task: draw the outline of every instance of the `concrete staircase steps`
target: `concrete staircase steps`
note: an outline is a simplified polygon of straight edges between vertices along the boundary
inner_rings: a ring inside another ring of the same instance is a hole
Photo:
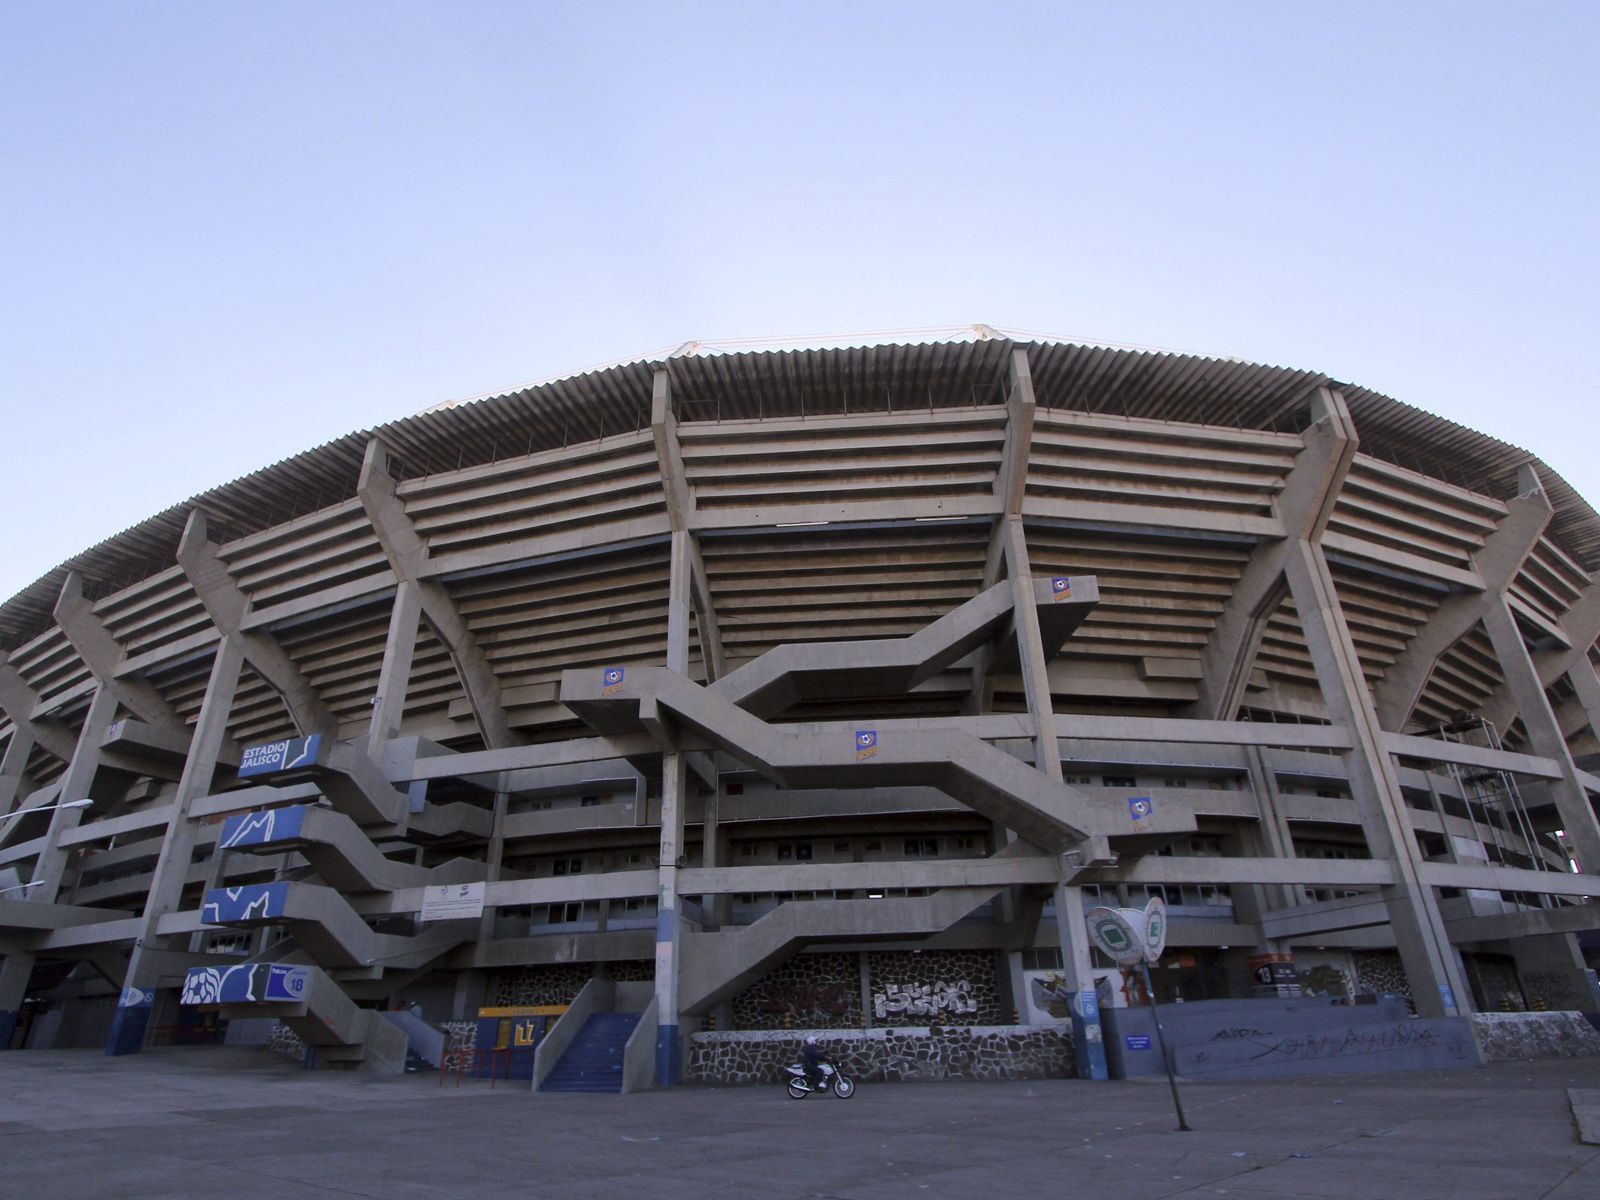
[[[638,1013],[597,1013],[591,1015],[555,1067],[540,1085],[540,1091],[615,1094],[621,1092],[624,1048],[639,1019]]]

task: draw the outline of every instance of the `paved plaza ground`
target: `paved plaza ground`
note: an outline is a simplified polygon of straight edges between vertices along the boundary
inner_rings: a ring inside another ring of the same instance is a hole
[[[933,1200],[962,1197],[1269,1200],[1331,1197],[1382,1200],[1596,1200],[1600,1195],[1600,1146],[1583,1144],[1576,1133],[1568,1089],[1600,1089],[1600,1058],[1503,1064],[1480,1069],[1181,1085],[1192,1133],[1176,1132],[1166,1080],[1092,1084],[1078,1081],[861,1085],[851,1101],[820,1095],[792,1102],[780,1088],[684,1088],[625,1096],[534,1095],[523,1085],[439,1087],[435,1076],[306,1072],[264,1050],[184,1047],[113,1059],[93,1051],[25,1051],[0,1054],[0,1199],[165,1197],[246,1200],[365,1198],[637,1197],[641,1200]]]

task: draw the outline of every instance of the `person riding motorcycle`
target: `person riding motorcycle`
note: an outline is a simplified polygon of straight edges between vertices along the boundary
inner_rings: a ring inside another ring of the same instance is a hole
[[[814,1091],[821,1086],[824,1077],[821,1068],[828,1060],[821,1050],[818,1039],[813,1035],[805,1038],[802,1063],[804,1068],[806,1081]]]

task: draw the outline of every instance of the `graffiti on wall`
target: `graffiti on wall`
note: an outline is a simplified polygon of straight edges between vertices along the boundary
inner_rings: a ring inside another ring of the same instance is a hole
[[[815,1018],[840,1017],[848,1013],[860,987],[838,982],[814,982],[800,980],[773,983],[759,1003],[761,1012],[789,1017],[800,1023],[813,1022]]]
[[[1295,972],[1303,995],[1314,997],[1326,997],[1338,999],[1347,999],[1354,995],[1353,986],[1347,973],[1334,965],[1322,964]]]
[[[873,993],[874,1015],[879,1018],[900,1017],[942,1017],[948,1015],[970,1015],[978,1012],[978,1005],[973,996],[974,986],[968,979],[962,979],[953,983],[941,981],[933,983],[887,983],[884,990]]]

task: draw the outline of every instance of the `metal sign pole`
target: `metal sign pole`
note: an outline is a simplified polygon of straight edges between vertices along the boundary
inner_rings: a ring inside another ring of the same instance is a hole
[[[1192,1131],[1186,1121],[1174,1075],[1173,1065],[1167,1052],[1147,960],[1141,959],[1140,964],[1147,995],[1149,999],[1156,1032],[1157,1044],[1168,1076],[1178,1120],[1177,1131],[1186,1132]]]

